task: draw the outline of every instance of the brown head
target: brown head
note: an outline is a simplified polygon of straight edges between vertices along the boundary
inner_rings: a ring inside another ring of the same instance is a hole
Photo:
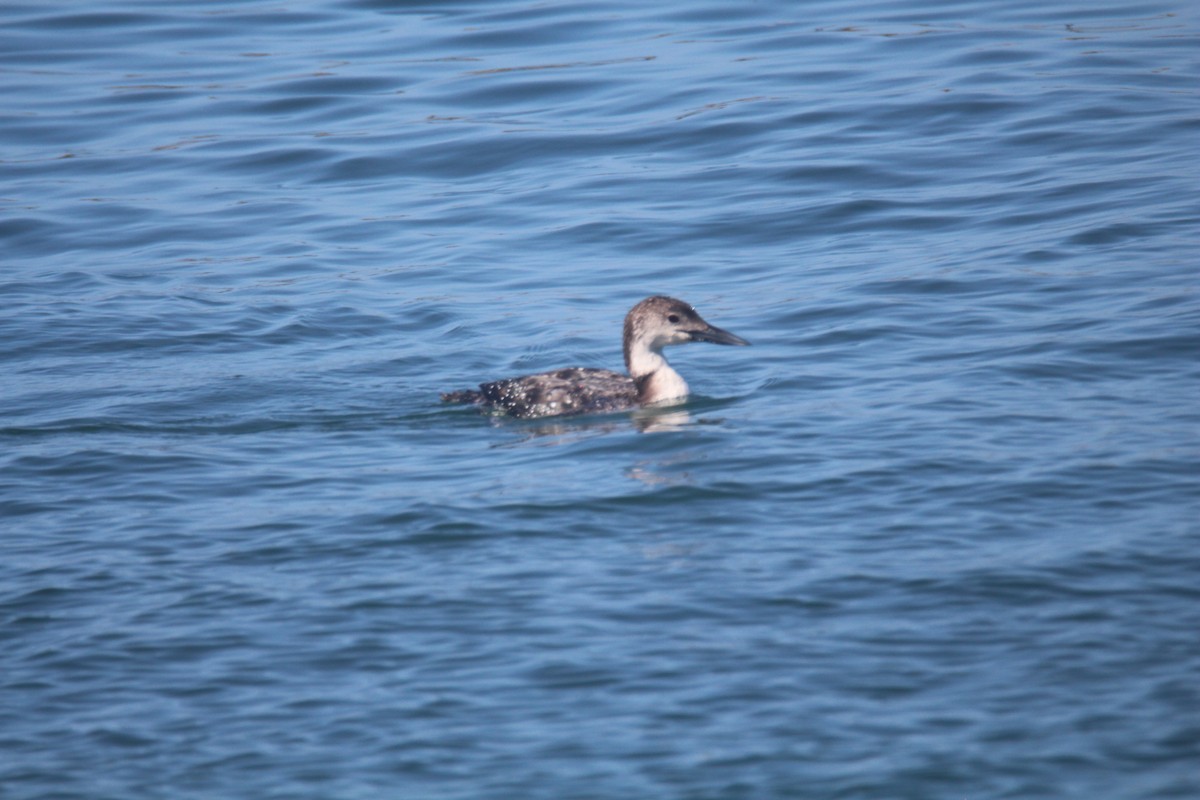
[[[632,308],[625,318],[623,336],[623,351],[627,369],[634,378],[639,377],[639,354],[646,351],[655,354],[661,354],[662,347],[691,342],[707,342],[726,345],[749,345],[749,342],[727,331],[711,325],[701,318],[694,308],[681,300],[664,296],[652,296],[641,301]]]

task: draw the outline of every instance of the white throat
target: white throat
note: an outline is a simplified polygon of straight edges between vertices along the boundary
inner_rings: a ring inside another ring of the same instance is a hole
[[[630,348],[627,366],[631,377],[639,384],[639,400],[646,404],[660,403],[671,400],[686,398],[689,392],[689,388],[685,380],[671,367],[658,349],[654,349],[641,343],[636,343]]]

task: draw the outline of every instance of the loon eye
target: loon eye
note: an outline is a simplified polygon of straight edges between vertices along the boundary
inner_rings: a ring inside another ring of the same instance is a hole
[[[675,314],[670,314],[667,318],[670,323],[674,324],[679,322],[679,316]]]

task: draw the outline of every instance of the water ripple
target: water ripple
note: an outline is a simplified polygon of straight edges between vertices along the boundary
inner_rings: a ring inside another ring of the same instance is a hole
[[[366,796],[387,789],[425,798],[575,797],[860,796],[1195,796],[1196,579],[1198,326],[1195,14],[1167,6],[869,2],[601,4],[349,1],[306,3],[144,3],[125,11],[11,2],[0,11],[0,241],[3,245],[0,604],[8,622],[0,696],[6,726],[0,780],[8,797]],[[437,392],[511,374],[576,364],[621,368],[621,318],[634,300],[658,292],[679,296],[756,346],[669,350],[694,392],[686,408],[576,420],[517,421],[438,404]]]

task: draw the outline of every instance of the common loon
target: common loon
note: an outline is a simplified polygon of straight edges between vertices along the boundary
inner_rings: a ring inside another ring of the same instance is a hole
[[[622,411],[642,406],[682,401],[689,393],[687,382],[667,363],[661,351],[665,346],[698,341],[729,345],[750,345],[746,340],[705,322],[691,306],[677,299],[653,295],[636,304],[625,317],[623,333],[623,353],[628,376],[605,369],[573,367],[481,384],[479,390],[466,390],[441,394],[444,402],[477,404],[521,418],[532,418]]]

